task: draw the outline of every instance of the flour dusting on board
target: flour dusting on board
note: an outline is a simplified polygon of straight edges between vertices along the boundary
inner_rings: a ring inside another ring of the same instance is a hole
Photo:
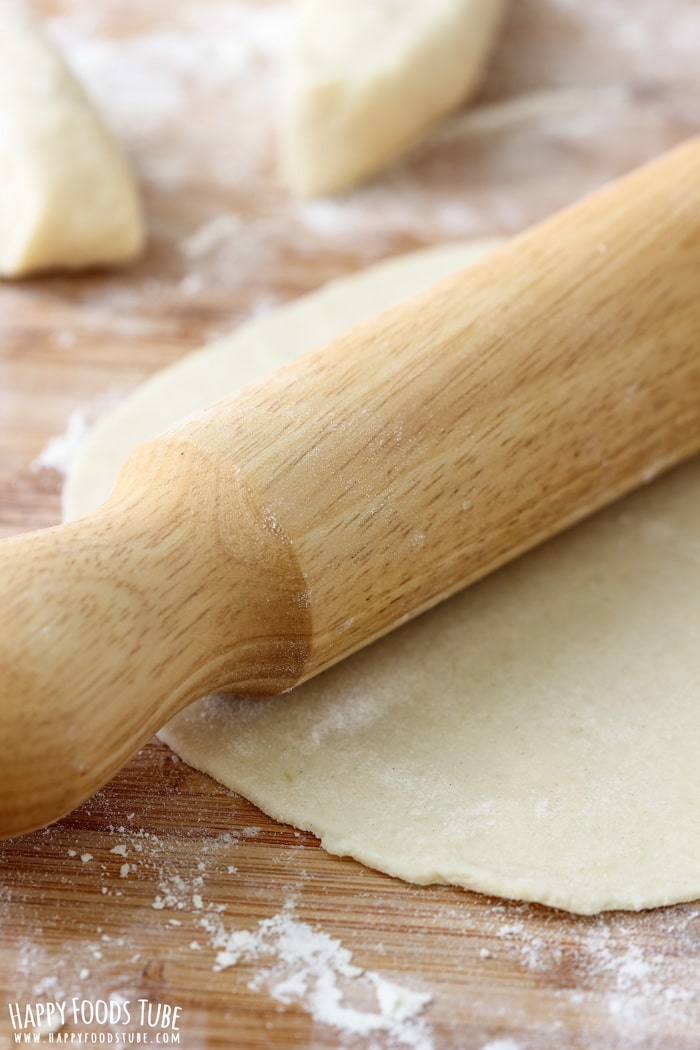
[[[67,422],[66,429],[63,434],[52,437],[36,458],[32,464],[32,470],[51,469],[65,476],[69,473],[75,458],[76,454],[86,439],[90,429],[88,421],[84,412],[80,410],[74,410],[70,415]]]
[[[479,1050],[523,1050],[522,1046],[511,1039],[499,1039],[483,1045]]]
[[[366,971],[352,963],[352,953],[337,940],[323,931],[297,919],[288,907],[278,915],[261,921],[255,931],[214,929],[211,942],[218,949],[214,969],[220,971],[236,965],[241,961],[262,963],[249,985],[254,992],[266,987],[273,998],[284,1005],[297,1003],[310,1012],[316,1021],[329,1025],[343,1033],[366,1037],[380,1033],[395,1043],[421,1050],[432,1050],[433,1044],[428,1025],[420,1015],[432,999],[431,995],[406,988],[372,971]]]
[[[103,821],[90,854],[73,849],[70,829],[55,825],[36,835],[45,851],[56,849],[63,877],[73,881],[90,868],[90,880],[100,882],[104,901],[104,924],[86,928],[56,956],[38,929],[24,939],[16,958],[17,988],[13,991],[30,999],[60,1001],[73,997],[134,1000],[133,976],[152,963],[139,948],[147,924],[160,930],[165,957],[172,958],[172,938],[185,928],[178,952],[181,964],[206,966],[229,989],[236,970],[254,993],[274,1001],[280,1008],[295,1007],[306,1011],[316,1024],[328,1026],[342,1045],[363,1047],[367,1050],[389,1047],[434,1050],[432,1028],[423,1014],[433,998],[429,991],[408,987],[391,976],[357,965],[349,949],[317,923],[304,921],[296,914],[291,887],[281,911],[247,930],[226,915],[227,905],[213,898],[210,879],[228,873],[227,898],[234,906],[241,896],[236,852],[248,849],[262,831],[256,824],[218,833],[194,850],[185,835],[163,835],[135,825],[132,813],[124,823]],[[0,925],[11,908],[15,920],[31,897],[31,887],[25,883],[0,900]],[[121,927],[138,901],[136,928]],[[107,793],[100,791],[93,801],[101,804]],[[292,845],[290,856],[300,847]],[[40,981],[31,977],[42,972]]]
[[[554,942],[539,931],[533,934],[530,919],[532,911],[529,905],[496,903],[487,910],[484,926],[492,941],[483,965],[488,966],[505,954],[517,958],[523,973],[545,982],[553,991],[550,1007],[553,1023],[560,1015],[562,1023],[569,1024],[572,1013],[585,1016],[593,1001],[603,1010],[617,1038],[605,1046],[609,1050],[651,1046],[651,1034],[671,1026],[692,1031],[700,1021],[700,998],[697,993],[698,953],[700,949],[700,908],[690,905],[648,913],[659,941],[640,928],[640,915],[619,912],[591,917],[573,917],[552,910],[545,925],[558,928],[559,935]],[[501,1050],[497,1042],[479,1050]],[[509,1021],[517,1028],[517,1019],[511,1015]]]
[[[86,998],[138,997],[143,973],[151,967],[191,966],[229,995],[243,981],[261,1003],[272,1001],[281,1011],[300,1009],[333,1034],[334,1046],[371,1050],[406,1047],[423,1050],[442,1045],[430,1022],[429,1009],[456,1016],[460,996],[475,995],[497,975],[517,984],[522,994],[488,1003],[492,1036],[474,1044],[477,1050],[531,1050],[527,1038],[532,998],[547,988],[547,1008],[553,1032],[563,1040],[575,1017],[585,1026],[594,1010],[606,1021],[606,1050],[649,1050],[664,1033],[696,1030],[700,1023],[697,975],[700,964],[700,908],[687,904],[641,916],[619,913],[584,918],[507,902],[487,902],[463,908],[460,890],[403,887],[400,922],[420,935],[406,934],[401,949],[386,950],[372,938],[372,953],[387,959],[386,974],[367,965],[304,906],[309,844],[296,832],[290,846],[277,848],[283,879],[270,899],[270,916],[250,926],[251,850],[257,850],[262,829],[252,823],[190,840],[187,830],[162,832],[139,826],[136,813],[115,819],[112,809],[117,798],[105,790],[90,801],[94,824],[89,853],[78,847],[71,825],[56,825],[16,843],[0,844],[0,861],[32,843],[53,860],[54,873],[83,893],[97,882],[104,905],[96,924],[84,926],[65,944],[50,935],[52,918],[43,929],[34,926],[34,899],[43,892],[41,870],[0,893],[0,924],[28,931],[15,950],[15,997],[61,1000],[77,994]],[[433,983],[434,959],[448,949],[464,980],[456,984]],[[368,930],[382,923],[386,899],[369,894],[365,902]],[[412,974],[408,987],[398,973]],[[232,820],[239,803],[231,796]]]
[[[74,466],[76,458],[90,434],[93,427],[98,419],[121,401],[128,391],[127,387],[112,384],[101,393],[69,414],[64,431],[60,434],[51,437],[43,448],[31,463],[31,471],[52,470],[66,478]]]

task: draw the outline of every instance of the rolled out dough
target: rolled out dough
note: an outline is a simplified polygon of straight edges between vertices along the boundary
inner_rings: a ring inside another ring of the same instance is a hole
[[[250,798],[275,818],[315,832],[329,851],[352,856],[389,874],[420,883],[449,882],[483,892],[541,902],[586,914],[614,908],[638,909],[695,898],[700,894],[700,643],[700,462],[693,462],[513,564],[290,694],[267,701],[214,696],[201,700],[174,719],[161,735],[185,760]],[[130,446],[197,407],[318,343],[471,259],[475,247],[430,250],[373,267],[247,325],[226,340],[192,355],[147,383],[101,422],[83,449],[64,493],[68,518],[91,511],[105,497]]]

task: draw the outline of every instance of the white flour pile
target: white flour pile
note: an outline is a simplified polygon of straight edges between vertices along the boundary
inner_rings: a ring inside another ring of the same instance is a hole
[[[296,918],[290,906],[282,912],[260,922],[254,931],[236,930],[228,933],[216,923],[210,924],[213,946],[218,949],[213,970],[220,971],[244,962],[260,964],[249,986],[255,992],[266,986],[271,997],[286,1006],[297,1002],[319,1022],[329,1025],[343,1033],[364,1037],[381,1034],[398,1044],[413,1047],[417,1050],[431,1050],[433,1044],[428,1025],[420,1015],[432,998],[430,994],[416,992],[393,982],[373,971],[364,970],[352,963],[352,954],[340,941]],[[374,1009],[352,1004],[365,1001],[374,999]]]

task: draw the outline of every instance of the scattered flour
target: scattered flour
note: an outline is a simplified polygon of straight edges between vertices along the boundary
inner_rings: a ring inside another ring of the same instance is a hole
[[[416,888],[402,903],[402,918],[413,931],[392,967],[414,975],[429,972],[436,953],[447,952],[452,972],[464,977],[417,990],[356,964],[350,951],[314,921],[301,921],[292,899],[307,876],[302,871],[279,887],[283,895],[269,900],[280,911],[247,930],[228,917],[221,895],[222,876],[231,879],[228,905],[239,899],[247,878],[244,851],[261,829],[251,827],[190,840],[187,834],[164,834],[111,820],[102,809],[101,830],[91,842],[92,854],[78,854],[70,827],[58,825],[35,834],[36,842],[54,848],[68,870],[88,855],[92,861],[82,877],[102,882],[105,929],[98,925],[65,942],[57,956],[51,937],[46,941],[37,922],[35,891],[28,882],[0,890],[0,922],[23,913],[23,926],[34,931],[18,943],[13,963],[16,994],[27,999],[110,996],[118,990],[133,999],[145,963],[140,952],[130,953],[134,943],[150,943],[145,934],[174,938],[162,951],[163,960],[175,949],[181,962],[216,971],[211,977],[231,992],[240,981],[278,1007],[304,1010],[317,1025],[328,1025],[338,1046],[368,1050],[429,1049],[440,1042],[433,1031],[434,1017],[459,1017],[459,1003],[466,995],[476,1003],[487,985],[497,991],[516,978],[522,995],[506,1000],[495,994],[481,1017],[493,1034],[474,1044],[474,1050],[531,1050],[532,1006],[545,992],[548,1023],[562,1048],[575,1028],[588,1032],[592,1016],[599,1017],[605,1036],[605,1050],[646,1050],[661,1045],[669,1033],[700,1031],[700,997],[696,988],[700,955],[700,907],[688,905],[637,915],[616,913],[595,917],[577,917],[507,902],[485,902],[478,908],[461,907],[459,895],[445,891],[442,905],[431,892]],[[128,880],[120,881],[119,861],[126,856],[138,859]],[[110,907],[109,898],[122,894],[130,906],[123,910]],[[581,1050],[600,1050],[594,1038],[581,1042]],[[99,807],[110,796],[104,791],[90,803]],[[13,852],[13,843],[0,848],[0,857]],[[429,1020],[424,1014],[429,1002],[434,1006]],[[132,907],[140,899],[146,908]]]
[[[47,1035],[50,1036],[58,1032],[62,1028],[64,1023],[59,1012],[51,1017],[41,1022],[40,1025],[34,1030],[41,1036]]]
[[[273,998],[285,1005],[298,1003],[311,1014],[315,1021],[326,1024],[347,1035],[368,1037],[381,1032],[394,1043],[422,1050],[431,1050],[433,1043],[429,1026],[421,1015],[432,999],[431,994],[413,991],[372,971],[366,971],[352,963],[352,953],[337,940],[323,931],[295,918],[289,907],[282,912],[259,923],[256,931],[238,930],[228,933],[221,927],[212,929],[212,944],[218,950],[213,970],[220,971],[244,962],[262,962],[261,966],[248,986],[253,990],[266,986]],[[351,1004],[347,1000],[366,1000],[371,992],[374,1009]]]
[[[700,1023],[700,997],[697,992],[698,957],[700,953],[700,908],[690,905],[640,914],[619,913],[590,917],[572,917],[553,911],[546,918],[546,934],[539,922],[532,922],[529,905],[493,904],[482,918],[481,932],[492,940],[492,948],[479,950],[480,959],[499,959],[505,951],[507,959],[516,959],[523,974],[533,979],[533,988],[544,980],[553,993],[548,1008],[553,1024],[569,1028],[572,1012],[579,1013],[584,1026],[592,1009],[599,1010],[609,1019],[607,1050],[628,1050],[656,1046],[655,1037],[669,1025],[693,1032]],[[528,1024],[526,1013],[519,1019],[512,1009],[502,1022],[513,1030]],[[479,1050],[527,1050],[502,1038]],[[582,1050],[589,1050],[589,1044],[584,1042]]]
[[[73,466],[76,456],[89,435],[96,421],[105,413],[121,401],[129,391],[130,387],[110,384],[104,391],[82,407],[71,412],[68,417],[63,433],[50,438],[45,446],[31,464],[32,471],[53,470],[64,476],[68,475]]]
[[[238,866],[228,864],[238,846],[244,847],[261,832],[255,825],[219,834],[189,850],[186,836],[162,836],[139,827],[103,824],[106,840],[97,842],[94,855],[66,848],[69,831],[57,825],[43,833],[44,838],[62,837],[65,856],[74,863],[86,858],[92,861],[105,894],[116,895],[115,878],[136,871],[141,884],[151,882],[156,892],[151,903],[153,922],[170,929],[180,927],[201,931],[205,938],[186,940],[184,951],[211,957],[212,970],[223,975],[228,968],[245,965],[249,988],[268,996],[281,1007],[295,1006],[307,1011],[316,1023],[330,1026],[339,1035],[340,1045],[361,1045],[373,1050],[395,1047],[434,1050],[430,1023],[422,1016],[433,995],[409,988],[384,975],[354,964],[351,951],[321,928],[298,919],[289,900],[280,913],[260,922],[254,930],[230,929],[223,916],[226,906],[210,899],[205,882],[211,872],[228,871],[235,876]],[[107,934],[97,925],[90,935],[67,945],[53,976],[26,986],[28,996],[50,994],[59,999],[73,994],[79,981],[87,997],[120,994],[103,985],[104,975],[117,959],[123,967],[124,952],[134,936]],[[39,941],[26,943],[18,958],[18,971],[28,976],[48,967],[47,948]],[[117,870],[105,860],[137,855],[139,864],[125,862]],[[130,961],[141,969],[139,952]],[[129,981],[125,971],[121,983]]]
[[[227,212],[222,212],[196,229],[193,233],[183,240],[180,247],[183,255],[189,259],[196,259],[214,251],[232,237],[239,233],[243,226],[243,220],[238,214]]]
[[[65,433],[51,438],[32,464],[32,469],[36,471],[44,469],[54,470],[64,475],[68,474],[76,454],[88,435],[90,428],[84,411],[76,410],[69,415]]]
[[[518,1043],[510,1039],[498,1039],[498,1040],[490,1042],[481,1047],[480,1050],[523,1050],[523,1047]]]

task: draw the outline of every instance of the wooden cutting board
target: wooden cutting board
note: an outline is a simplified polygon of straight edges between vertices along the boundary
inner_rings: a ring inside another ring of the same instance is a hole
[[[280,55],[289,22],[284,2],[35,0],[34,4],[130,151],[144,190],[150,225],[149,249],[141,262],[126,271],[0,285],[0,536],[58,521],[60,475],[31,465],[50,438],[97,416],[150,373],[250,315],[378,258],[434,242],[513,232],[700,129],[700,12],[693,0],[668,2],[516,0],[477,107],[450,122],[424,147],[363,190],[339,200],[292,202],[275,179],[272,141]],[[125,1001],[177,1006],[181,1047],[417,1047],[423,1050],[587,1050],[695,1048],[700,1044],[700,906],[688,905],[646,913],[585,918],[440,887],[415,888],[322,852],[313,836],[278,825],[153,742],[102,792],[59,825],[0,846],[0,1047],[14,1045],[8,1003]],[[320,967],[348,1005],[375,1015],[373,1032],[353,1035],[352,1017],[323,1012],[299,944],[302,934],[335,957],[345,948],[364,973],[351,979]],[[390,1024],[377,1005],[371,974],[432,997],[416,1021]],[[223,943],[235,930],[257,931],[257,954],[225,969],[214,969]],[[135,1015],[131,1026],[69,1023],[62,1032],[150,1032]],[[288,982],[307,972],[307,987],[292,994]]]

